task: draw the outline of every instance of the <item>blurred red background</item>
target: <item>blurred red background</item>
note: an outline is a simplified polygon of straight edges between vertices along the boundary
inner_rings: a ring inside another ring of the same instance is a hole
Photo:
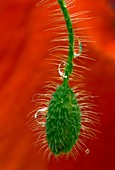
[[[87,26],[87,23],[95,28],[83,31],[84,35],[92,35],[96,43],[90,43],[88,55],[96,60],[96,62],[86,62],[91,71],[84,73],[87,82],[86,89],[95,96],[100,96],[94,100],[97,105],[97,111],[104,113],[101,117],[101,133],[98,140],[90,141],[89,140],[90,154],[86,156],[84,155],[80,156],[77,161],[69,160],[63,160],[58,163],[52,161],[48,162],[45,158],[42,160],[42,152],[38,155],[36,150],[33,146],[34,139],[31,131],[29,131],[26,125],[27,119],[27,114],[32,111],[35,107],[31,101],[34,94],[39,93],[45,82],[45,81],[50,80],[51,76],[48,71],[49,67],[47,61],[45,60],[48,55],[49,42],[52,38],[52,35],[44,31],[44,26],[46,22],[48,11],[42,7],[37,7],[35,4],[40,1],[26,0],[1,0],[0,3],[0,170],[68,170],[109,170],[115,170],[115,123],[115,72],[115,2],[111,0],[99,0],[95,1],[89,0],[75,0],[77,5],[76,10],[89,10],[92,12],[89,14],[95,17],[92,21],[82,23],[82,26]]]

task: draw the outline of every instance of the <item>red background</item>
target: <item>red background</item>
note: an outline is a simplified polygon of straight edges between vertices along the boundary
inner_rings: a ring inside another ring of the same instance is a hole
[[[63,160],[58,163],[52,161],[48,163],[46,159],[42,159],[42,153],[37,156],[37,151],[33,146],[34,141],[32,132],[28,130],[26,123],[27,119],[26,118],[27,114],[35,108],[34,104],[31,102],[33,94],[39,93],[45,82],[51,78],[51,75],[47,71],[49,68],[47,61],[44,59],[48,56],[49,42],[52,38],[52,35],[43,31],[44,29],[43,25],[46,23],[47,11],[42,7],[36,7],[35,4],[39,1],[27,0],[1,0],[0,3],[0,169],[3,170],[67,170],[109,170],[115,170],[115,12],[113,7],[114,1],[104,0],[99,0],[95,1],[89,0],[79,0],[75,2],[77,5],[76,10],[89,10],[91,11],[90,15],[94,16],[93,20],[89,21],[89,25],[93,25],[94,29],[84,31],[84,35],[92,35],[97,44],[90,43],[88,55],[96,59],[96,63],[90,61],[86,64],[91,68],[91,72],[86,72],[85,76],[87,84],[86,87],[88,91],[92,92],[92,94],[99,97],[95,99],[95,102],[98,106],[96,110],[104,114],[101,117],[101,133],[98,140],[89,141],[90,150],[90,154],[86,156],[80,156],[77,161],[69,160]],[[83,22],[83,26],[87,25],[87,22]]]

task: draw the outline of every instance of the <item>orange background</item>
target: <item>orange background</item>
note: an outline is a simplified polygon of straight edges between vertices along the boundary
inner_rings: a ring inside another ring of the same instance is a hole
[[[39,1],[27,0],[1,0],[0,3],[0,170],[71,170],[109,170],[115,170],[115,12],[112,3],[114,6],[114,0],[99,0],[95,1],[89,0],[79,0],[75,2],[79,10],[90,10],[94,19],[88,22],[95,28],[84,31],[84,35],[92,35],[97,44],[90,43],[88,55],[96,59],[96,62],[87,62],[88,67],[91,68],[91,72],[84,72],[87,84],[86,87],[94,96],[100,96],[94,100],[98,106],[96,110],[104,114],[101,117],[101,133],[98,140],[90,141],[89,140],[90,154],[86,156],[84,155],[80,156],[77,161],[69,160],[63,160],[58,163],[52,161],[48,163],[46,159],[42,159],[42,153],[37,156],[37,151],[33,146],[34,141],[32,132],[28,130],[26,125],[27,117],[26,119],[27,114],[35,108],[34,104],[31,102],[33,94],[39,93],[45,82],[51,78],[51,75],[47,71],[49,68],[47,61],[45,60],[48,55],[49,42],[52,38],[52,35],[44,31],[44,25],[46,22],[47,14],[48,10],[44,9],[43,6],[37,7],[34,5]],[[87,22],[83,22],[82,26],[87,25]]]

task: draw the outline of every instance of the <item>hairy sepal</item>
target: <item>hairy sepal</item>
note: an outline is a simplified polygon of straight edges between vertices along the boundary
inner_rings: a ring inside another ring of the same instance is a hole
[[[75,95],[71,88],[68,86],[64,86],[63,84],[59,86],[53,94],[49,104],[47,116],[46,125],[46,136],[50,149],[54,154],[55,155],[59,155],[62,153],[67,153],[71,151],[76,142],[78,138],[80,133],[81,121],[81,116],[80,109],[77,102]]]

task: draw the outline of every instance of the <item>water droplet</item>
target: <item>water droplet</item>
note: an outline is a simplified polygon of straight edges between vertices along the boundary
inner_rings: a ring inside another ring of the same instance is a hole
[[[40,109],[35,113],[34,117],[37,123],[43,127],[45,127],[46,119],[46,115],[47,107],[43,107],[45,108]]]
[[[90,152],[91,151],[87,148],[85,151],[85,152],[87,156]]]
[[[39,122],[39,124],[43,127],[45,127],[46,123],[47,122]]]
[[[74,52],[74,58],[81,56],[82,52],[82,44],[79,38],[78,37],[74,37],[77,39],[79,48],[78,51],[78,53]]]
[[[58,69],[59,75],[65,78],[67,78],[66,74],[65,76],[64,73],[65,75],[64,71],[66,64],[66,63],[67,62],[63,61],[59,64]]]

